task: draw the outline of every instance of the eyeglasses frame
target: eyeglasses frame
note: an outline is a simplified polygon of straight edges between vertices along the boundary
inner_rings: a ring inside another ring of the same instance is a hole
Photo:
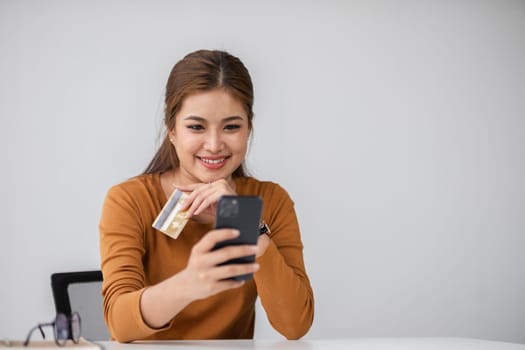
[[[65,345],[70,338],[76,345],[80,341],[81,333],[81,320],[79,312],[73,312],[69,318],[64,313],[57,313],[55,319],[51,322],[38,324],[32,328],[29,332],[23,345],[28,346],[31,337],[33,333],[36,329],[39,329],[42,336],[45,340],[45,333],[42,328],[50,326],[53,327],[53,331],[54,339],[56,344],[61,347]],[[59,330],[61,333],[65,329],[58,329],[57,325],[59,318],[64,319],[67,325],[66,334],[67,334],[65,338],[59,338]],[[78,332],[73,332],[73,322],[78,319]]]

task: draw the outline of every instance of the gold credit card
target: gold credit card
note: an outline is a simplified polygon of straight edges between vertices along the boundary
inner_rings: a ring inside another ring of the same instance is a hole
[[[188,194],[177,189],[172,194],[151,226],[172,238],[176,239],[180,234],[188,220],[185,217],[187,211],[180,211],[182,201],[188,196]]]

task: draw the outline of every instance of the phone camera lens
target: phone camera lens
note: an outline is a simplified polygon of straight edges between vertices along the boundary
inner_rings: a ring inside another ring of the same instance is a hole
[[[239,211],[238,201],[235,199],[230,199],[228,200],[222,201],[219,210],[219,215],[229,218],[237,216]]]

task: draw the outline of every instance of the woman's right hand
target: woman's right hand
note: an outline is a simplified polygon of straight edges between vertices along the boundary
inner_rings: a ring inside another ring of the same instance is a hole
[[[192,296],[194,300],[203,299],[226,290],[239,287],[243,285],[244,281],[237,281],[230,279],[231,277],[256,272],[259,268],[258,263],[224,265],[220,266],[219,265],[229,260],[250,255],[256,255],[259,248],[255,245],[247,245],[227,246],[216,250],[212,250],[216,243],[235,238],[239,235],[239,231],[234,229],[217,229],[211,231],[202,238],[198,243],[193,246],[186,268],[181,273],[181,277],[184,282],[184,286],[185,292]]]
[[[226,290],[242,286],[245,281],[237,281],[230,279],[231,277],[255,272],[260,268],[257,263],[223,265],[218,265],[229,260],[250,255],[257,255],[259,246],[251,245],[228,246],[216,250],[212,250],[216,243],[235,238],[239,235],[239,231],[232,229],[218,229],[210,231],[193,246],[186,268],[180,272],[153,286],[146,288],[142,294],[140,302],[141,313],[144,320],[150,327],[159,328],[165,325],[190,303],[197,300],[206,298]]]

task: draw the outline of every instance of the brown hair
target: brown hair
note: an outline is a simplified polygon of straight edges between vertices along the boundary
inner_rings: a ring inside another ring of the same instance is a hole
[[[253,85],[248,70],[238,58],[224,51],[199,50],[186,55],[183,59],[176,63],[171,72],[166,85],[164,122],[167,130],[172,130],[175,125],[175,115],[181,108],[184,98],[193,93],[207,91],[217,88],[223,88],[242,103],[247,113],[249,128],[252,129],[253,109]],[[161,146],[142,174],[148,174],[166,171],[179,168],[179,160],[166,132]],[[244,167],[242,163],[233,173],[233,177],[245,176]]]

